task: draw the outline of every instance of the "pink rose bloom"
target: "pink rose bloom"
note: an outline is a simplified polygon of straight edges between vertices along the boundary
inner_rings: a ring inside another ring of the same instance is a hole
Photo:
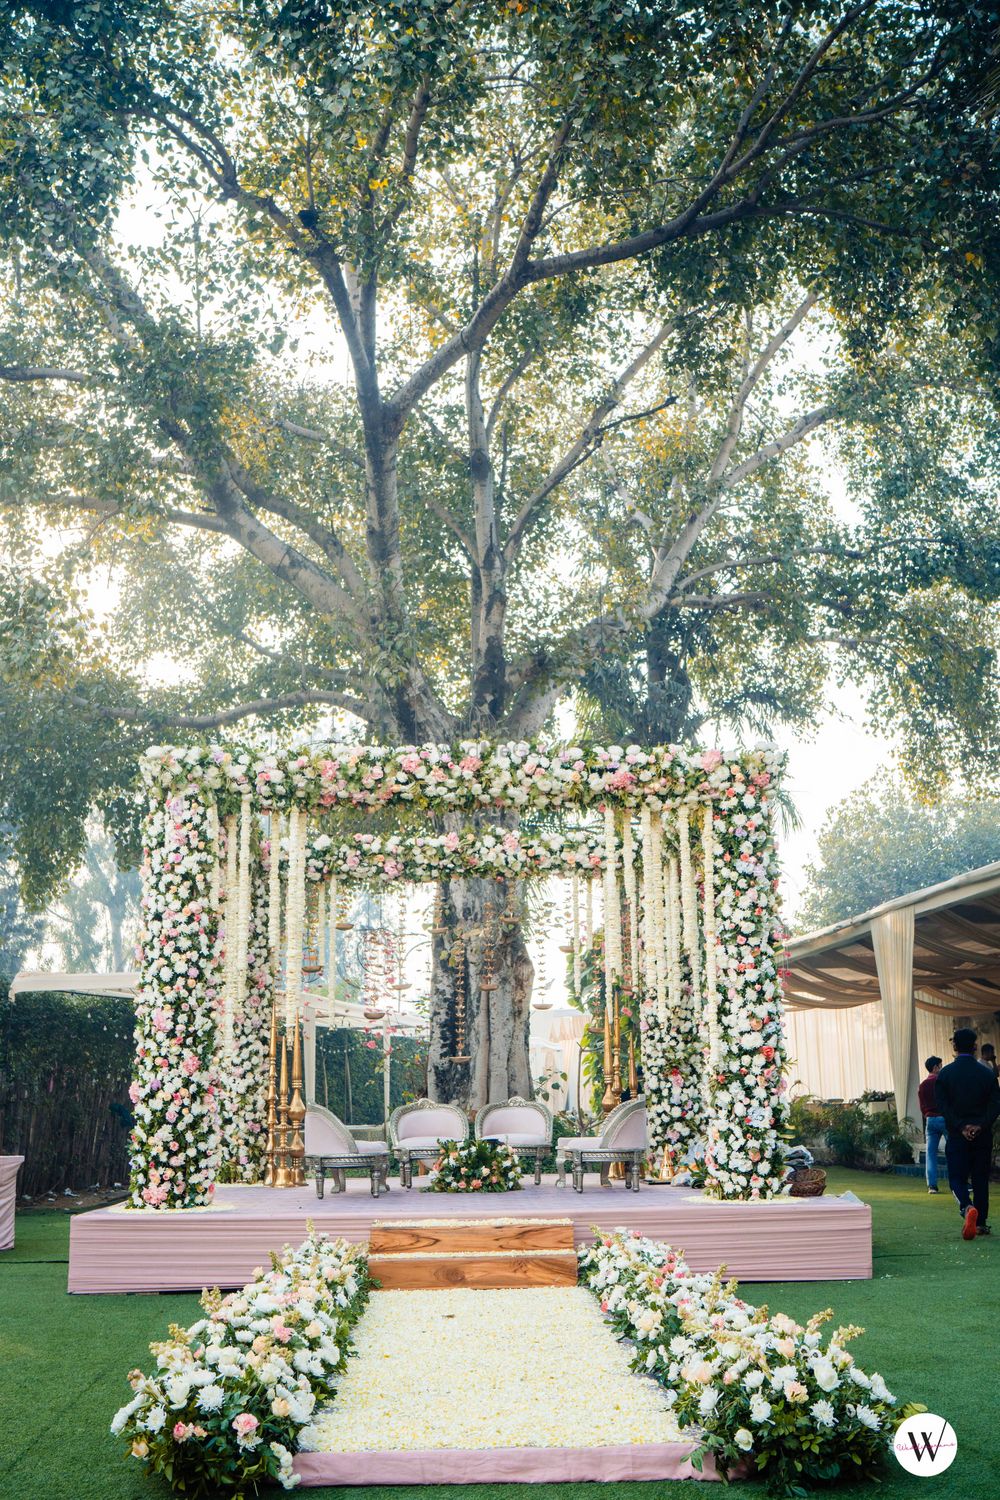
[[[231,1425],[238,1435],[244,1437],[253,1434],[258,1426],[258,1420],[253,1414],[243,1412],[233,1418]]]
[[[155,1030],[159,1032],[165,1032],[169,1027],[169,1021],[167,1016],[163,1010],[159,1008],[153,1012],[152,1019],[152,1023]]]
[[[421,764],[421,760],[419,755],[413,753],[403,756],[400,763],[403,771],[411,774],[419,770]]]
[[[704,752],[700,758],[700,763],[701,767],[706,773],[710,773],[716,769],[723,761],[723,754],[717,749],[712,749]]]
[[[403,867],[399,861],[391,860],[386,860],[383,868],[386,876],[390,878],[396,878],[402,873]]]
[[[504,836],[502,841],[504,849],[508,852],[512,853],[517,851],[519,847],[519,841],[517,835],[511,832],[507,832]]]
[[[187,1054],[183,1060],[182,1065],[182,1069],[187,1076],[193,1076],[198,1070],[199,1063],[197,1057],[193,1054]]]
[[[139,1085],[135,1080],[130,1084],[128,1092],[130,1099],[133,1104],[137,1104],[141,1095],[141,1090]]]
[[[191,1427],[182,1421],[178,1421],[174,1426],[172,1430],[172,1435],[175,1441],[180,1442],[186,1441],[191,1434]]]
[[[451,852],[455,852],[459,848],[460,840],[457,832],[452,831],[445,835],[443,842],[446,849]]]
[[[636,780],[635,775],[630,771],[623,769],[619,769],[609,777],[607,784],[611,789],[618,790],[625,790],[632,786]]]
[[[272,1335],[282,1343],[288,1343],[292,1336],[292,1331],[283,1321],[280,1316],[276,1316],[272,1321]]]
[[[345,862],[348,868],[355,869],[360,865],[360,858],[358,854],[351,852],[353,853],[348,854]]]

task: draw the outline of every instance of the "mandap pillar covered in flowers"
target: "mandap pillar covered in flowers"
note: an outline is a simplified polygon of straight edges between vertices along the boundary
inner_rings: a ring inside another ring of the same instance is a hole
[[[140,994],[137,1011],[131,1206],[182,1209],[208,1203],[216,1180],[259,1181],[263,1161],[268,1033],[276,976],[283,969],[282,1017],[295,1026],[307,1015],[302,953],[327,921],[332,972],[338,892],[351,882],[372,888],[423,881],[496,880],[498,891],[516,880],[562,876],[572,881],[572,974],[579,993],[582,949],[594,945],[599,920],[607,1037],[617,1000],[637,1010],[652,1163],[676,1165],[703,1152],[709,1190],[726,1198],[771,1197],[783,1186],[784,1052],[776,947],[777,869],[772,817],[780,758],[766,748],[730,756],[675,747],[563,747],[477,743],[387,749],[331,744],[275,755],[241,747],[153,747],[142,760],[149,804],[146,824]],[[371,808],[399,818],[400,832],[345,834],[337,816],[343,808]],[[531,813],[548,813],[546,831],[531,831]],[[490,809],[503,816],[502,827],[483,827]]]

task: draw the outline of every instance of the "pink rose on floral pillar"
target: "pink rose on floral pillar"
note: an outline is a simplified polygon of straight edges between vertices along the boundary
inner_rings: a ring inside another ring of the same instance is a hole
[[[702,770],[707,773],[714,771],[723,761],[723,754],[717,749],[711,749],[702,753],[699,762]]]

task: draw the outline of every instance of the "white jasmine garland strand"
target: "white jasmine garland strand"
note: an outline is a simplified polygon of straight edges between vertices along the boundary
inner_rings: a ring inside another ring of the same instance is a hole
[[[678,862],[672,856],[667,863],[666,917],[666,940],[669,1012],[676,1025],[680,1021],[683,999],[681,986],[680,941],[679,880]]]
[[[281,929],[281,861],[280,856],[282,815],[275,810],[269,814],[269,824],[270,860],[268,882],[268,941],[273,960],[276,964],[280,951]]]
[[[703,922],[705,945],[705,1002],[708,1038],[708,1061],[711,1071],[718,1070],[719,1061],[719,1046],[716,917],[714,813],[713,805],[709,804],[704,808],[703,823],[704,895]]]
[[[666,945],[666,899],[664,863],[663,817],[654,815],[652,821],[654,878],[656,890],[655,903],[656,936],[655,955],[656,988],[658,1011],[661,1019],[666,1020],[669,1014],[669,978]]]
[[[591,951],[593,947],[594,921],[594,893],[595,879],[593,875],[588,874],[585,881],[584,947],[587,952]]]
[[[239,879],[239,866],[238,819],[234,813],[225,819],[226,853],[223,900],[224,920],[223,943],[224,979],[220,1028],[223,1051],[227,1049],[231,1035],[237,996]]]
[[[338,881],[335,874],[329,881],[328,926],[329,942],[329,964],[327,974],[327,1018],[333,1020],[336,993],[338,959],[337,954],[338,931],[337,927],[338,913]]]
[[[682,803],[677,812],[677,823],[680,869],[680,888],[683,922],[684,947],[689,969],[692,989],[692,1000],[696,1013],[700,1007],[701,995],[701,979],[699,953],[697,895],[690,845],[690,818],[688,806]]]
[[[627,809],[623,816],[622,841],[623,880],[625,893],[628,903],[629,945],[629,959],[633,987],[638,988],[640,980],[638,941],[639,911],[635,862],[635,853],[631,815]]]
[[[571,876],[572,943],[573,987],[574,998],[580,997],[582,980],[579,881],[578,873],[574,871]]]
[[[301,1005],[302,967],[302,949],[305,899],[304,852],[306,815],[299,808],[292,808],[289,814],[289,852],[286,903],[285,1016],[287,1026],[299,1017]]]
[[[655,929],[653,907],[654,902],[653,889],[650,879],[650,872],[653,866],[652,817],[648,805],[643,804],[640,813],[640,836],[642,856],[641,887],[641,947],[643,987],[647,1000],[652,1000],[655,994]]]
[[[604,913],[605,963],[606,973],[610,981],[618,978],[622,971],[621,919],[617,865],[617,838],[614,808],[607,804],[604,811],[605,857],[604,884]],[[609,982],[606,1000],[609,1008],[611,1004],[611,985]]]
[[[233,1039],[233,1023],[235,1015],[242,1014],[246,1002],[248,975],[247,971],[249,932],[251,908],[251,835],[254,816],[249,788],[244,788],[239,819],[238,882],[236,948],[236,963],[234,1003],[224,1041],[227,1056],[231,1055]]]
[[[325,920],[326,904],[326,893],[322,884],[317,891],[316,900],[316,937],[317,959],[320,966],[320,983],[326,977],[326,924]]]

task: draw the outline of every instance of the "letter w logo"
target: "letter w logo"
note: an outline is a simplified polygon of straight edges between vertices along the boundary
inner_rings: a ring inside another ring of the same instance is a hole
[[[942,1444],[947,1423],[944,1423],[936,1443],[927,1432],[920,1432],[921,1443],[914,1434],[913,1429],[908,1429],[907,1434],[909,1438],[913,1452],[917,1459],[921,1462],[926,1456],[933,1463]]]

